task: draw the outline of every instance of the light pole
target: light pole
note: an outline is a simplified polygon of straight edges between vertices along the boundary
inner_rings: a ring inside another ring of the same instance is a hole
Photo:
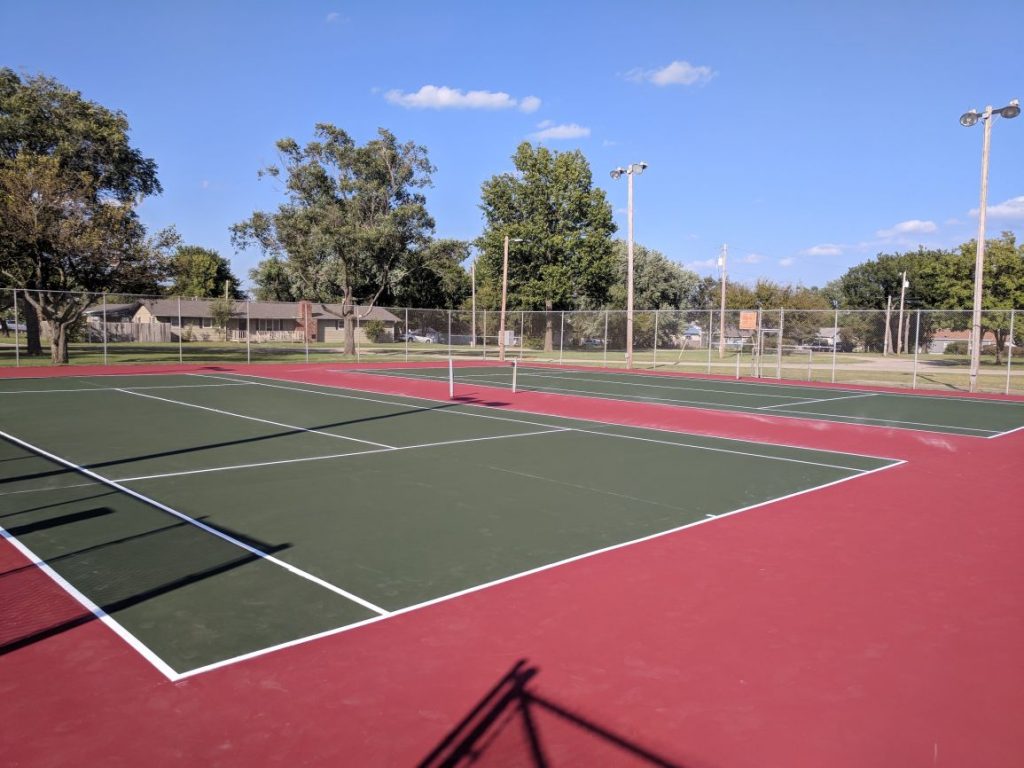
[[[507,233],[504,237],[503,260],[502,291],[501,306],[498,343],[499,347],[499,361],[505,361],[505,325],[508,277],[509,246],[510,242],[522,242],[521,238],[514,238],[510,239]]]
[[[905,269],[901,275],[901,287],[899,311],[897,341],[897,347],[896,351],[897,355],[904,351],[903,338],[905,296],[906,288],[910,285],[907,279],[907,272]]]
[[[979,231],[977,240],[974,287],[971,341],[970,384],[969,390],[973,393],[977,388],[977,379],[980,360],[981,334],[981,314],[986,221],[989,156],[992,118],[997,114],[1007,119],[1017,117],[1020,113],[1019,101],[1014,99],[1006,106],[996,110],[989,104],[981,114],[973,109],[960,117],[961,126],[971,127],[981,119],[984,123],[984,130],[979,217]]]
[[[609,173],[614,180],[620,178],[623,174],[627,175],[628,189],[627,217],[628,223],[627,256],[627,317],[626,340],[626,368],[631,370],[633,359],[633,278],[634,267],[633,246],[633,177],[642,173],[649,165],[645,162],[631,164],[625,168],[619,167]]]

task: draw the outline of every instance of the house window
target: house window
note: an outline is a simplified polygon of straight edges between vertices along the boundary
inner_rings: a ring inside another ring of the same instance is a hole
[[[201,323],[201,327],[206,328],[214,328],[213,317],[203,317]]]

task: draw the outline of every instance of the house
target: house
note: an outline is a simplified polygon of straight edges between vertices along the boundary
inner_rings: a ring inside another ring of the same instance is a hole
[[[344,342],[343,307],[340,303],[235,301],[225,328],[221,328],[214,318],[215,300],[189,298],[142,299],[136,303],[131,322],[138,325],[162,324],[170,328],[171,340],[200,341],[228,340],[242,342]],[[362,343],[370,342],[365,330],[367,322],[377,321],[382,324],[384,338],[393,340],[395,324],[400,320],[387,310],[377,307],[356,306],[358,321],[357,340]]]
[[[950,345],[957,343],[962,344],[965,353],[969,351],[972,333],[970,329],[962,330],[954,330],[946,328],[934,331],[930,339],[927,350],[928,354],[944,354]],[[986,332],[983,328],[981,342],[982,349],[994,346],[996,342],[994,333]]]

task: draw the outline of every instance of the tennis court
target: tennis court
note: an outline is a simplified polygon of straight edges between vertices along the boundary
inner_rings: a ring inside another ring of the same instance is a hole
[[[437,402],[229,374],[169,374],[0,381],[2,526],[11,541],[173,680],[311,637],[360,626],[556,564],[892,467],[896,460],[500,411],[453,401]]]
[[[847,423],[928,431],[987,438],[996,437],[1024,427],[1024,403],[1001,400],[990,400],[790,384],[742,381],[732,381],[659,374],[570,368],[498,364],[455,367],[455,382],[511,389],[515,373],[517,390],[561,394],[798,418],[807,418]],[[367,374],[442,380],[449,379],[448,367],[364,368]]]

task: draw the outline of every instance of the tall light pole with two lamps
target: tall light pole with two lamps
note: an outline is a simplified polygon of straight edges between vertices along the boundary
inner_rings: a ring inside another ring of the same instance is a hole
[[[981,317],[987,200],[989,156],[992,119],[996,114],[1007,119],[1017,117],[1021,112],[1018,100],[1014,99],[1005,107],[998,109],[988,105],[982,113],[972,109],[960,117],[960,124],[970,128],[980,120],[984,122],[984,130],[979,217],[979,228],[976,253],[971,341],[970,382],[970,392],[975,392],[977,388],[977,380],[980,361],[981,335]]]
[[[632,368],[633,358],[633,295],[634,291],[633,220],[633,177],[642,173],[648,166],[647,162],[632,163],[625,168],[618,167],[610,172],[612,178],[617,179],[626,174],[628,183],[628,197],[627,212],[628,228],[627,251],[627,316],[626,339],[626,369]]]

